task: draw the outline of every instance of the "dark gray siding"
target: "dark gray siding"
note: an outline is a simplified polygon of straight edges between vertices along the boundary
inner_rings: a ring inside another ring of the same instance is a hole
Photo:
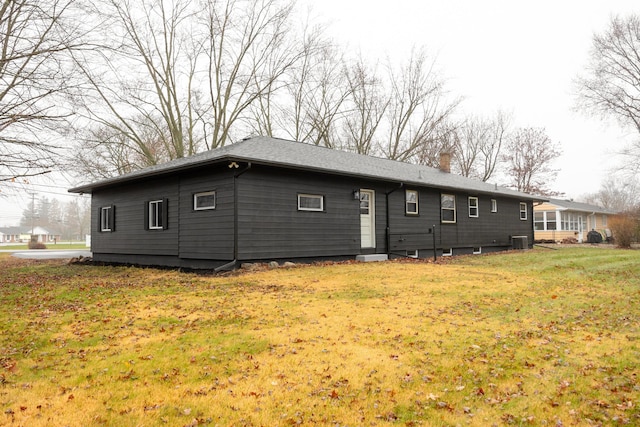
[[[233,183],[233,171],[226,167],[216,170],[204,169],[192,174],[183,176],[180,181],[180,219],[179,254],[180,258],[233,260],[234,218]],[[216,191],[216,207],[212,210],[203,210],[197,211],[193,209],[193,195],[198,192]]]
[[[134,185],[114,187],[110,189],[95,191],[92,196],[92,252],[97,253],[140,254],[174,256],[178,256],[178,236],[179,232],[178,219],[178,194],[179,188],[176,178],[172,179],[158,179],[142,181]],[[168,228],[164,230],[145,230],[146,202],[164,198],[168,199]],[[99,211],[102,206],[115,205],[115,232],[100,232]]]
[[[528,217],[526,221],[520,220],[520,200],[504,198],[497,198],[498,212],[491,212],[491,196],[487,195],[460,193],[423,188],[408,187],[389,194],[390,212],[390,251],[401,255],[406,251],[433,249],[434,236],[432,234],[435,224],[435,246],[440,249],[494,247],[511,247],[511,235],[527,236],[531,243],[533,236],[531,214],[532,204],[528,203]],[[456,201],[456,223],[442,223],[440,206],[442,193],[455,195]],[[405,190],[419,190],[419,215],[409,215],[405,213]],[[478,198],[478,217],[470,217],[468,200],[469,196]]]
[[[527,221],[520,220],[520,200],[502,197],[497,199],[498,212],[491,212],[491,196],[446,191],[456,196],[456,224],[441,223],[440,190],[424,187],[401,186],[397,183],[375,181],[256,165],[249,168],[243,163],[239,169],[229,169],[226,163],[163,179],[150,179],[130,185],[94,191],[92,201],[92,248],[95,260],[201,268],[217,267],[232,261],[237,250],[237,261],[251,260],[335,258],[351,257],[363,253],[389,253],[400,256],[418,250],[421,257],[432,257],[434,246],[439,255],[443,249],[452,249],[455,254],[473,252],[473,248],[482,248],[482,252],[511,248],[511,236],[527,236],[530,244],[533,240],[532,202],[527,203]],[[361,249],[359,200],[354,199],[353,190],[374,189],[376,198],[376,248]],[[146,202],[160,198],[168,200],[168,230],[145,230]],[[324,210],[320,212],[298,211],[297,196],[302,193],[324,195]],[[215,210],[197,211],[193,210],[193,194],[206,191],[215,191],[217,199]],[[116,206],[115,232],[99,232],[99,209],[103,206]],[[405,190],[419,191],[419,211],[417,215],[405,214]],[[476,218],[469,217],[468,196],[478,197],[480,215]],[[236,220],[238,225],[237,245],[235,249]]]
[[[284,171],[265,167],[254,167],[237,180],[239,198],[238,201],[239,243],[238,247],[239,259],[266,259],[319,257],[353,255],[360,253],[359,201],[353,199],[353,190],[359,188],[345,178],[314,174],[307,172]],[[302,194],[324,195],[324,212],[298,211],[297,206],[297,195]]]
[[[444,248],[469,247],[504,246],[511,246],[511,236],[518,235],[528,236],[530,243],[533,237],[532,222],[529,214],[526,220],[520,220],[520,199],[496,198],[497,204],[497,212],[491,212],[491,197],[477,194],[463,194],[457,193],[456,200],[457,220],[455,224],[441,223],[440,246]],[[478,197],[479,212],[477,217],[470,217],[468,200],[469,196]],[[531,213],[531,203],[528,203],[528,212]]]

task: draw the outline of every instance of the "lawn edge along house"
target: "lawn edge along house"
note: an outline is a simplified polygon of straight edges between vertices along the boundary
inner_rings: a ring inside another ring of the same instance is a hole
[[[92,194],[92,252],[95,261],[104,262],[191,268],[222,269],[233,268],[244,262],[279,260],[306,261],[329,259],[424,257],[479,253],[530,247],[533,242],[533,205],[544,199],[449,173],[446,162],[438,169],[320,147],[304,143],[257,136],[230,145],[109,179],[73,188],[69,192]]]

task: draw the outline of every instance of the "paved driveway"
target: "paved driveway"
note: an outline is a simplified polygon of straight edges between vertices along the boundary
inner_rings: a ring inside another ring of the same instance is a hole
[[[18,258],[31,259],[68,259],[82,256],[83,257],[88,257],[93,256],[91,252],[87,250],[27,250],[23,251],[11,251],[13,256]]]

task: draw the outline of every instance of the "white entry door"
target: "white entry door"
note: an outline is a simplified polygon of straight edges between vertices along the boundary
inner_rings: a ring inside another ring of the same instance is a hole
[[[361,248],[375,248],[376,244],[375,233],[375,192],[372,190],[360,189],[360,211],[361,233]]]
[[[578,218],[578,243],[582,243],[584,239],[584,234],[583,232],[584,228],[583,219],[582,215],[579,215]]]

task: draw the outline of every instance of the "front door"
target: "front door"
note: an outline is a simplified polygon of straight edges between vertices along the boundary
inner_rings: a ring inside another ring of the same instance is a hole
[[[584,237],[583,229],[584,227],[583,220],[583,216],[582,215],[578,215],[578,243],[583,243]]]
[[[375,233],[375,192],[372,190],[360,189],[360,211],[361,233],[361,248],[375,248],[376,244]]]

